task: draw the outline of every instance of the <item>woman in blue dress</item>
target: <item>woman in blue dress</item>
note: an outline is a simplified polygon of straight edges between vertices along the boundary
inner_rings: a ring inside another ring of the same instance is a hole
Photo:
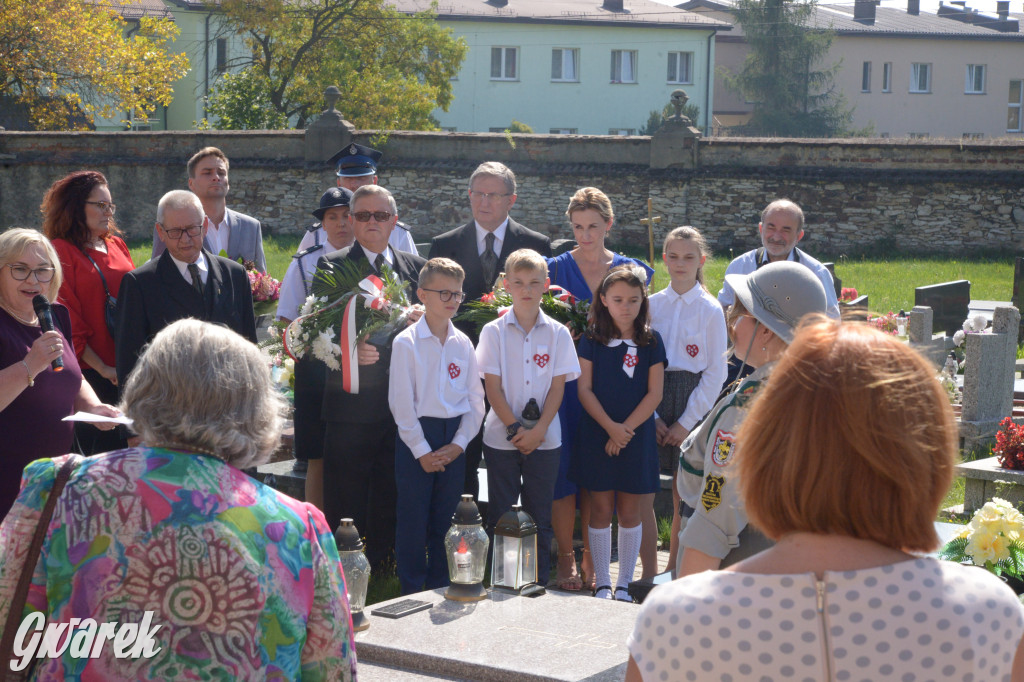
[[[614,267],[626,264],[637,264],[646,271],[648,285],[654,269],[641,262],[613,252],[605,248],[605,240],[612,227],[614,216],[610,200],[600,189],[585,187],[578,190],[570,200],[566,213],[572,227],[577,246],[570,251],[548,260],[549,279],[552,285],[560,286],[578,299],[591,301],[595,292],[606,275]],[[582,411],[578,397],[576,380],[565,383],[565,392],[559,414],[562,433],[562,455],[555,489],[552,516],[552,525],[558,548],[557,584],[562,589],[574,591],[581,589],[582,582],[577,572],[572,542],[578,491],[582,526],[585,530],[589,521],[589,503],[585,490],[581,491],[567,477],[573,443]],[[641,561],[647,548],[656,549],[657,530],[652,508],[651,518],[644,518],[644,547],[641,551]],[[589,555],[589,540],[585,531],[582,569],[591,590],[595,586],[592,560]],[[647,529],[651,522],[653,533]]]

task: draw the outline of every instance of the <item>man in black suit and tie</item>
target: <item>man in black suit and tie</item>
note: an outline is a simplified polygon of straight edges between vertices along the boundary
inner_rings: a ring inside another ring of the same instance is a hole
[[[155,229],[167,247],[161,255],[124,276],[119,289],[117,311],[116,365],[119,386],[123,387],[142,350],[160,330],[178,319],[191,318],[223,324],[255,343],[256,333],[250,284],[244,268],[231,260],[214,255],[202,248],[204,233],[204,210],[199,198],[191,192],[173,189],[162,197],[158,205]]]
[[[358,346],[359,392],[354,395],[343,390],[341,371],[330,371],[325,386],[323,418],[327,425],[323,459],[309,458],[306,491],[307,500],[320,506],[333,529],[343,517],[351,517],[367,539],[366,555],[373,566],[380,566],[392,556],[395,538],[396,509],[395,452],[396,426],[388,405],[388,389],[391,348],[390,339],[386,346],[379,348],[362,341]],[[350,215],[356,240],[351,246],[324,256],[319,261],[311,290],[315,293],[331,263],[349,260],[359,263],[365,275],[378,274],[385,264],[400,279],[410,284],[409,296],[415,303],[419,272],[426,261],[421,256],[391,249],[387,243],[398,218],[395,200],[388,190],[377,185],[366,185],[356,190],[350,201]]]
[[[523,226],[509,217],[509,211],[516,201],[516,179],[511,169],[498,162],[486,162],[479,165],[470,177],[468,193],[474,220],[462,226],[433,238],[428,258],[447,257],[459,263],[466,272],[463,288],[466,296],[462,311],[466,302],[472,301],[493,290],[496,278],[504,270],[505,260],[513,252],[522,248],[532,249],[546,257],[552,257],[550,238]],[[468,445],[466,451],[466,493],[478,498],[479,490],[477,471],[481,458],[482,436],[478,434]],[[478,335],[474,325],[470,323],[456,323],[457,327],[477,343]]]

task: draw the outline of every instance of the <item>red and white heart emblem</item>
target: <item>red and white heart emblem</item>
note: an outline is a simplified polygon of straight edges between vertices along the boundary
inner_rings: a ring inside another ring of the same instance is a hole
[[[549,354],[535,354],[533,357],[534,362],[541,368],[544,368],[550,359]]]
[[[461,369],[454,363],[450,363],[448,367],[448,372],[451,379],[457,378],[461,373]]]
[[[635,367],[638,362],[638,356],[633,354],[627,354],[624,358],[624,362],[625,366],[630,367]]]
[[[699,350],[698,346],[694,344],[688,344],[686,347],[686,351],[691,357],[695,357],[698,354]]]

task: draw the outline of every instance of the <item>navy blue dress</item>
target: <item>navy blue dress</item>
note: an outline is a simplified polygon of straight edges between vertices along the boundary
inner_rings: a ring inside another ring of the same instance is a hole
[[[614,457],[604,452],[609,435],[584,409],[574,443],[568,478],[582,488],[597,491],[612,490],[635,494],[656,493],[660,488],[659,464],[656,443],[656,432],[653,414],[636,431],[626,448]],[[630,345],[623,341],[611,347],[584,337],[579,340],[578,357],[592,362],[593,392],[610,418],[620,424],[628,417],[647,393],[649,368],[653,365],[666,362],[665,346],[660,335],[654,331],[654,342],[636,349],[637,362],[631,378],[622,367]]]
[[[573,443],[582,411],[577,394],[577,380],[565,382],[563,401],[558,412],[562,434],[561,459],[553,499],[558,500],[577,493],[577,487],[568,477]],[[592,292],[570,251],[556,257],[547,259],[550,283],[561,287],[570,293],[578,300],[591,300]],[[635,264],[641,266],[647,273],[647,284],[650,285],[654,270],[644,262],[614,253],[611,268],[626,264]]]

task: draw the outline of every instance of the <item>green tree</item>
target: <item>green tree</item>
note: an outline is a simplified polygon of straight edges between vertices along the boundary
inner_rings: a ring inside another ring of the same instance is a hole
[[[168,105],[173,97],[173,83],[187,73],[190,64],[185,54],[168,55],[167,48],[179,32],[172,20],[144,17],[133,28],[118,12],[119,4],[58,0],[1,0],[0,5],[0,95],[25,108],[36,129],[71,129],[88,127],[96,114],[111,118],[132,110],[136,116],[148,116],[159,104]]]
[[[529,125],[520,121],[513,119],[506,130],[511,133],[534,133],[533,128]]]
[[[829,53],[834,33],[830,30],[810,25],[817,8],[817,1],[797,2],[793,0],[738,0],[734,10],[736,20],[743,28],[750,51],[740,71],[726,75],[726,83],[755,104],[753,115],[746,129],[749,134],[790,137],[827,137],[848,134],[852,115],[842,95],[835,90],[835,77],[841,65],[819,66]]]
[[[638,130],[638,135],[652,135],[660,129],[664,118],[674,115],[674,108],[670,103],[665,105],[662,111],[654,110],[650,111],[648,119]],[[682,109],[682,114],[687,117],[692,121],[694,126],[700,128],[700,110],[699,106],[689,101]]]
[[[427,11],[411,15],[399,13],[377,0],[225,0],[219,4],[228,29],[244,35],[249,50],[246,56],[228,65],[242,73],[220,79],[210,100],[210,109],[220,117],[215,127],[230,128],[293,122],[296,128],[304,128],[312,116],[324,109],[323,92],[328,85],[339,85],[344,95],[337,108],[358,128],[395,129],[437,129],[430,113],[439,106],[446,111],[452,100],[451,78],[456,75],[468,49],[466,43],[436,23],[436,5]]]

